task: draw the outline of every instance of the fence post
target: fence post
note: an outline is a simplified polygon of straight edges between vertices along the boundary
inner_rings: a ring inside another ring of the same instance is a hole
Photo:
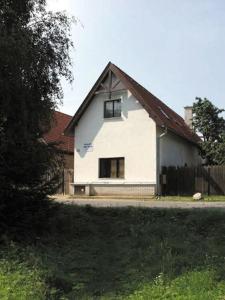
[[[197,189],[197,168],[195,165],[194,170],[194,183],[193,190],[193,194],[195,194]]]
[[[208,174],[208,196],[210,196],[210,167],[207,168]]]
[[[168,180],[167,175],[167,169],[166,167],[162,167],[161,169],[160,180],[161,190],[161,194],[162,196],[166,196],[166,192],[167,180]]]
[[[182,168],[176,167],[176,192],[179,197],[181,192],[180,185],[180,178],[179,174],[182,172],[181,169]]]
[[[62,192],[64,196],[65,194],[65,180],[64,175],[65,177],[65,170],[63,167],[62,178]]]

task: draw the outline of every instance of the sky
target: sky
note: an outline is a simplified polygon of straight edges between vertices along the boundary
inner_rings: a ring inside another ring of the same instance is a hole
[[[72,86],[62,80],[64,94],[63,105],[58,108],[62,112],[73,115],[88,93],[109,61],[114,63],[183,117],[183,106],[192,105],[196,96],[209,98],[219,108],[225,108],[225,0],[219,0],[48,0],[48,8],[55,11],[64,9],[69,15],[73,15],[77,20],[72,29],[72,38],[75,48],[72,53],[74,82]]]

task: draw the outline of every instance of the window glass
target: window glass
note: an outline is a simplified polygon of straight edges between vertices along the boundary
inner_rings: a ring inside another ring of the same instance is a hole
[[[118,100],[106,101],[104,103],[104,118],[120,117],[121,115],[121,101],[119,98]]]
[[[119,100],[115,100],[114,103],[114,117],[120,117],[121,115],[121,101]]]
[[[113,117],[113,102],[111,101],[107,101],[106,100],[105,105],[104,117],[107,118]]]
[[[122,159],[119,159],[119,162],[118,175],[119,178],[124,178],[124,158],[120,158]]]
[[[109,177],[113,178],[117,178],[117,160],[115,159],[111,159],[111,176]]]
[[[110,161],[107,159],[100,159],[100,177],[102,178],[106,178],[110,177]]]
[[[99,177],[102,178],[124,178],[124,158],[101,158],[103,159],[99,159]]]

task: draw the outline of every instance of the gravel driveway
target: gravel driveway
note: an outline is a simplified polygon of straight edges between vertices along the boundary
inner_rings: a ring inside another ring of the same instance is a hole
[[[77,199],[57,198],[56,201],[60,203],[80,205],[82,206],[85,205],[90,205],[96,207],[124,207],[129,206],[138,207],[161,208],[183,208],[187,209],[196,208],[225,208],[225,202],[205,202],[201,201],[197,202],[187,202],[171,201],[149,200],[131,199],[121,199],[123,200],[115,199]]]

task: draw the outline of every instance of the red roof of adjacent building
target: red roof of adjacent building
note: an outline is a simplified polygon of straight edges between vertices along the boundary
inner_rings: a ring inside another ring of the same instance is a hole
[[[182,117],[180,116],[155,96],[152,94],[127,74],[115,65],[110,62],[108,64],[89,93],[77,111],[75,115],[68,125],[65,131],[68,134],[73,134],[73,129],[86,109],[90,103],[94,95],[96,90],[110,70],[116,75],[116,76],[124,85],[139,101],[148,113],[150,117],[154,120],[159,127],[166,128],[171,131],[187,140],[192,143],[197,144],[200,142],[200,138],[189,128]]]
[[[61,151],[69,153],[73,153],[74,151],[74,137],[64,135],[64,131],[67,126],[71,120],[72,116],[56,111],[54,113],[54,119],[52,125],[52,127],[49,132],[44,135],[44,139],[47,143],[51,143],[54,142],[59,143],[57,146]]]

